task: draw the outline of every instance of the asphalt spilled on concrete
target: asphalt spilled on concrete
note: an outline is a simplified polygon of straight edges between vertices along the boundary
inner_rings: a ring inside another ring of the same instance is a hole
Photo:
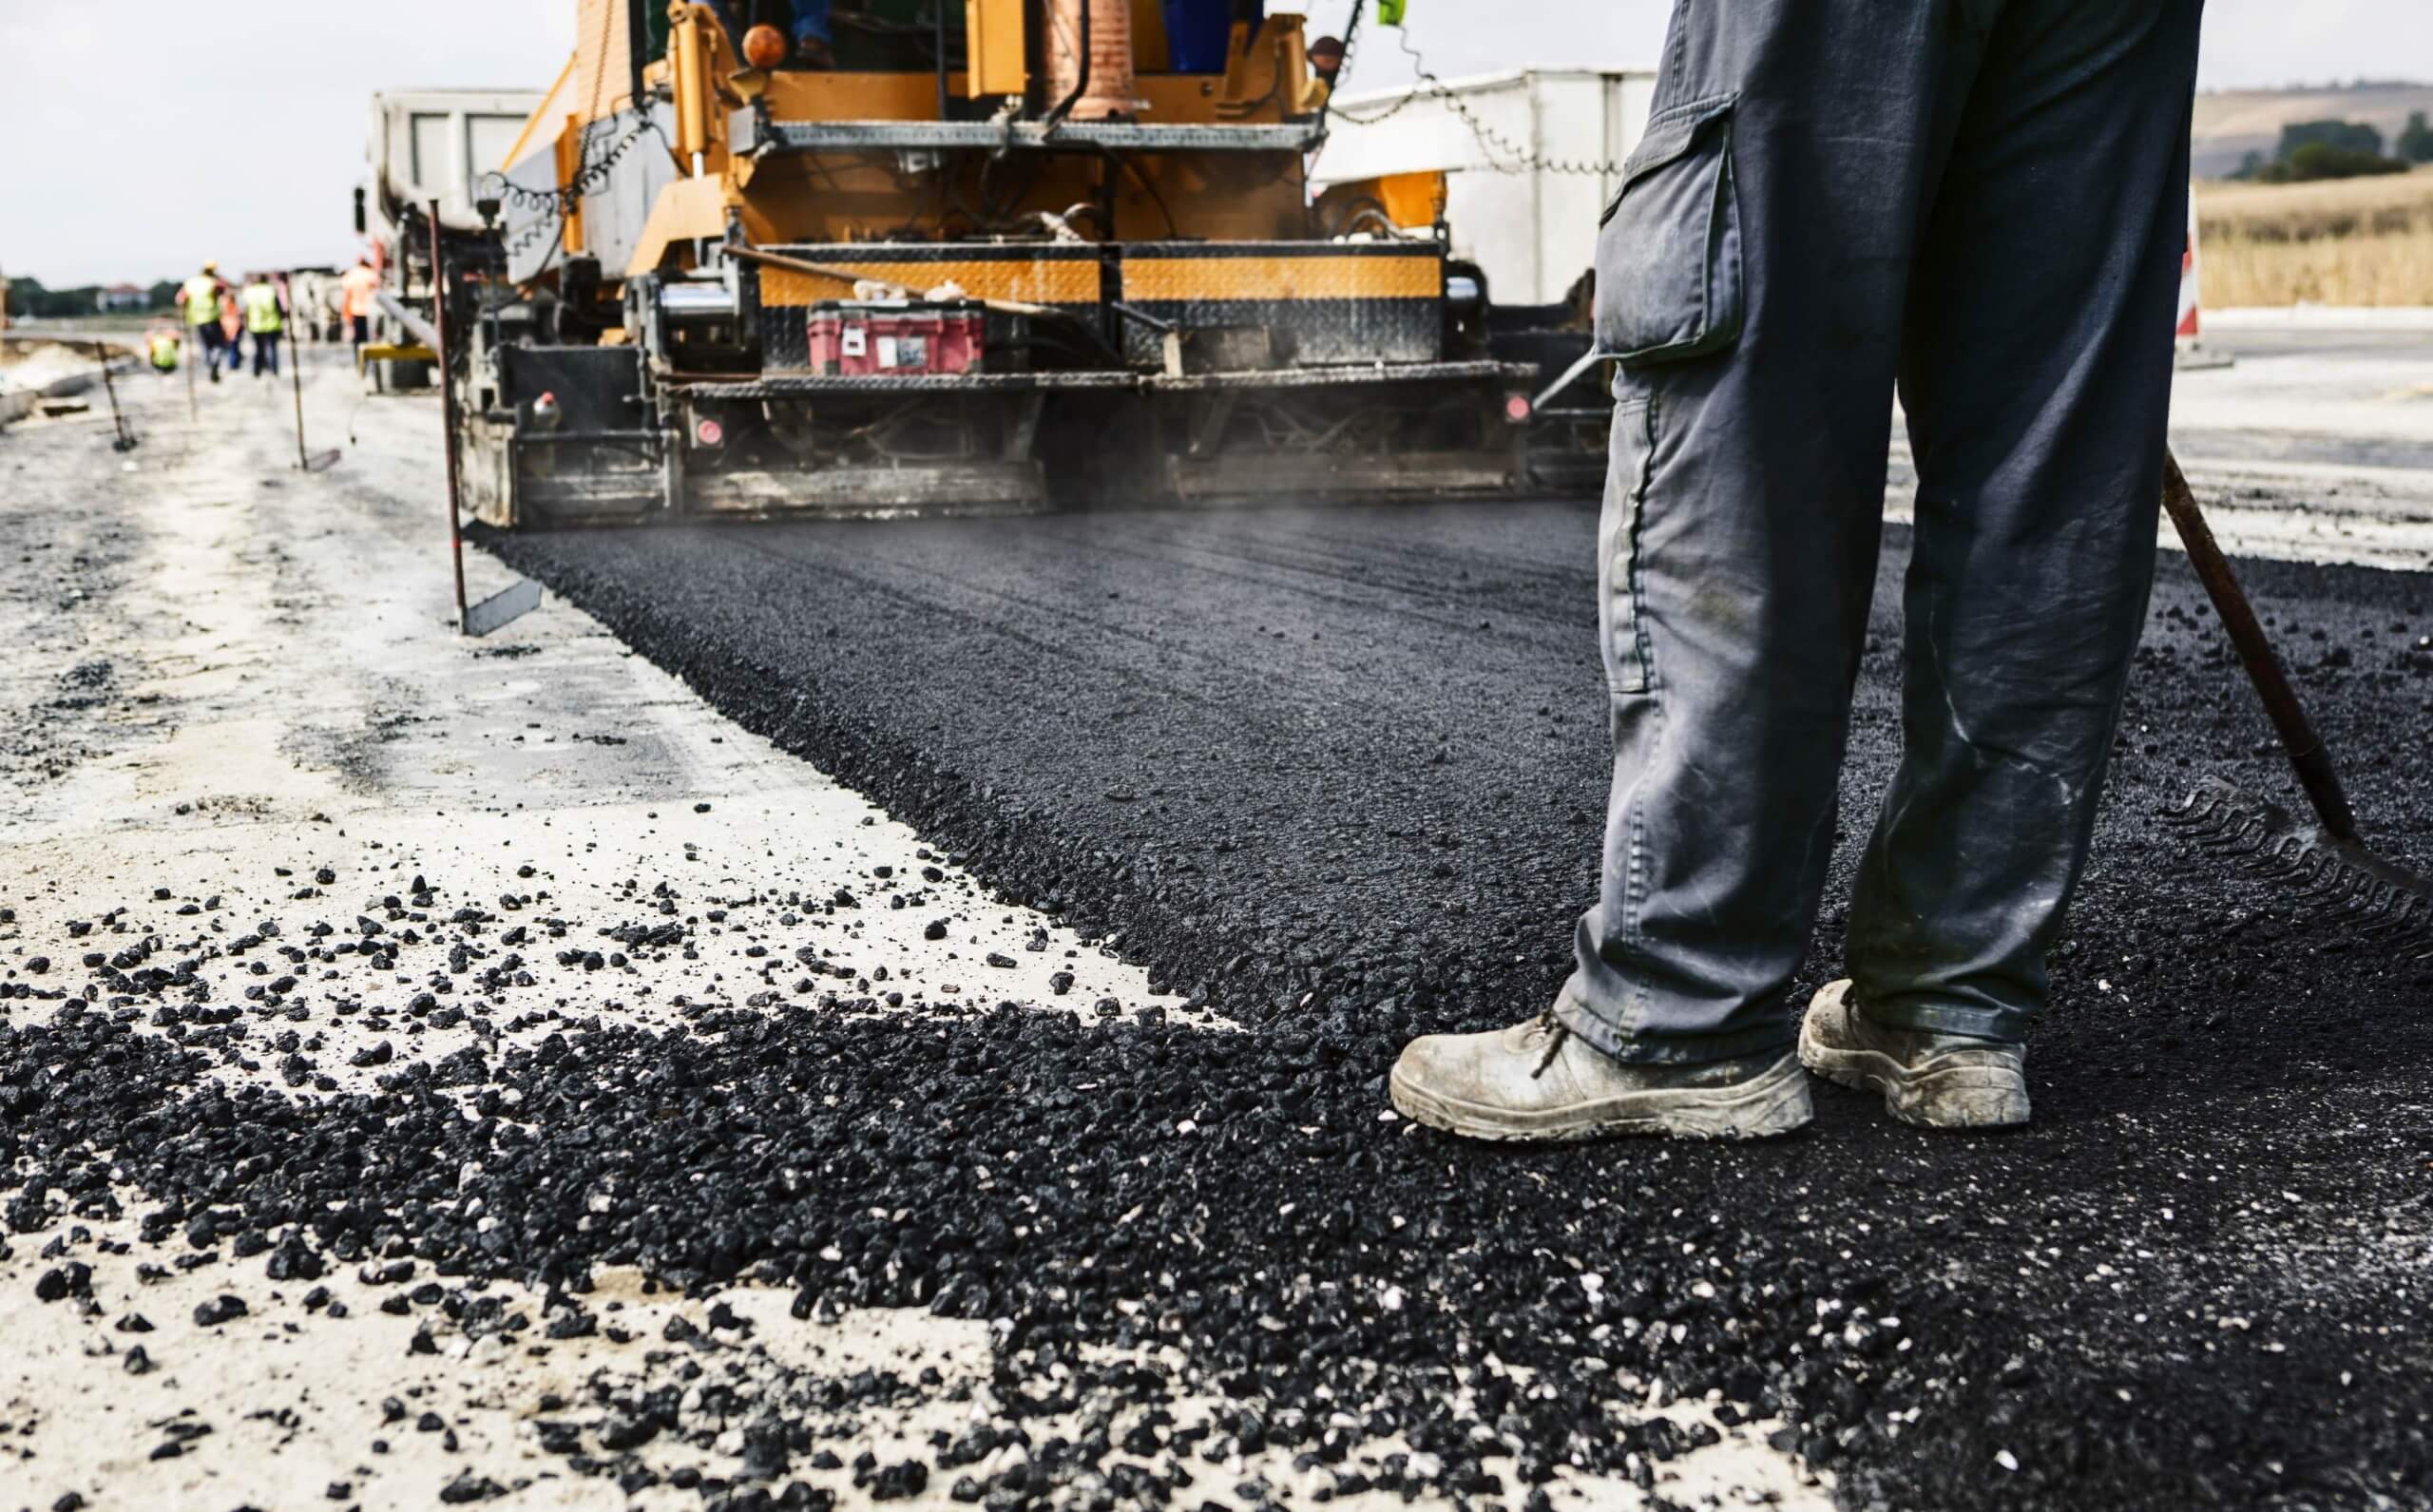
[[[1753,1424],[1855,1506],[2399,1505],[2433,1498],[2424,1292],[2433,1273],[2433,970],[2304,920],[2159,824],[2155,812],[2208,772],[2287,793],[2268,735],[2181,564],[2166,563],[2090,875],[2029,1062],[2039,1123],[2003,1139],[1935,1137],[1827,1088],[1811,1131],[1755,1147],[1639,1142],[1545,1151],[1462,1145],[1391,1117],[1381,1079],[1410,1033],[1503,1024],[1540,1008],[1564,970],[1570,920],[1588,900],[1607,767],[1594,644],[1588,507],[1542,505],[604,531],[489,542],[749,728],[875,799],[952,867],[1148,969],[1147,994],[893,1012],[872,976],[787,965],[805,916],[840,923],[912,876],[725,898],[686,881],[680,853],[579,916],[525,883],[308,871],[242,911],[145,887],[65,923],[75,947],[11,946],[0,982],[0,1220],[38,1255],[29,1306],[54,1319],[189,1275],[201,1292],[150,1352],[191,1359],[239,1330],[391,1330],[406,1366],[640,1336],[642,1361],[528,1403],[539,1448],[581,1479],[730,1508],[825,1505],[828,1484],[917,1504],[1249,1507],[1285,1500],[1564,1505],[1584,1483],[1664,1485],[1660,1470]],[[2400,860],[2433,863],[2422,758],[2433,700],[2433,577],[2259,563],[2247,568],[2378,839]],[[851,1371],[783,1366],[765,1347],[877,1307],[922,1308],[964,1332],[975,1377],[885,1361]],[[1894,743],[1896,531],[1859,699],[1843,839],[1862,835]],[[586,982],[737,946],[756,942],[734,984],[633,1018]],[[957,1410],[883,1454],[838,1463],[847,1420],[910,1419],[943,1386]],[[455,1428],[403,1389],[362,1466]],[[443,1500],[481,1502],[522,1490],[469,1464]],[[1833,973],[1840,917],[1828,915],[1798,996]],[[370,970],[376,998],[326,1001],[328,973]],[[163,1417],[161,1447],[201,1456],[197,1421]],[[54,593],[29,548],[10,591]],[[715,1473],[650,1457],[695,1441]],[[124,1312],[109,1343],[146,1348]]]
[[[552,534],[492,543],[739,719],[874,796],[1007,891],[1120,944],[1166,984],[1255,1028],[1244,1043],[1174,1035],[1158,1025],[1007,1019],[938,1042],[770,1023],[754,1055],[859,1104],[912,1078],[939,1120],[866,1120],[854,1153],[779,1117],[850,1192],[934,1215],[847,1291],[984,1309],[1059,1338],[1127,1334],[1110,1295],[1161,1293],[1226,1388],[1291,1404],[1378,1392],[1456,1465],[1481,1427],[1524,1445],[1512,1498],[1549,1462],[1610,1464],[1635,1447],[1596,1431],[1598,1385],[1615,1368],[1791,1421],[1797,1449],[1855,1505],[2408,1504],[2433,1495],[2433,1343],[2424,1331],[2433,1247],[2433,971],[2303,916],[2161,824],[2157,813],[2208,773],[2296,801],[2270,736],[2181,558],[2165,557],[2096,848],[2030,1060],[2036,1127],[2010,1139],[1943,1138],[1893,1126],[1869,1101],[1825,1090],[1812,1132],[1761,1148],[1627,1144],[1543,1152],[1468,1147],[1387,1119],[1381,1076],[1411,1033],[1506,1023],[1542,1005],[1565,970],[1568,924],[1589,899],[1607,765],[1593,637],[1591,508],[1547,504]],[[2379,842],[2398,860],[2433,865],[2426,737],[2433,721],[2433,576],[2258,562],[2244,569]],[[1906,536],[1890,531],[1853,730],[1834,899],[1897,751],[1897,586]],[[814,1292],[841,1285],[797,1240],[710,1228],[637,1236],[642,1254],[708,1272],[767,1250]],[[1481,1407],[1475,1427],[1431,1412],[1448,1372],[1485,1354],[1535,1368],[1545,1388]],[[998,1144],[1052,1219],[1004,1244],[1002,1206],[969,1190],[967,1135]],[[1841,913],[1830,907],[1796,998],[1835,973]]]
[[[1245,1034],[1049,916],[1004,898],[870,800],[727,720],[562,599],[485,641],[456,636],[432,526],[429,404],[363,401],[324,354],[305,395],[315,431],[364,438],[336,469],[297,476],[274,391],[223,385],[195,418],[159,383],[132,394],[144,448],[114,465],[92,425],[45,423],[11,435],[0,505],[0,717],[45,737],[0,752],[0,1507],[458,1504],[621,1508],[1160,1504],[1373,1508],[1466,1501],[1624,1508],[1729,1497],[1821,1509],[1832,1471],[1801,1468],[1785,1421],[1603,1361],[1573,1394],[1597,1453],[1528,1459],[1515,1395],[1553,1390],[1535,1366],[1475,1351],[1428,1375],[1349,1353],[1317,1385],[1272,1393],[1228,1351],[1202,1354],[1186,1320],[1238,1320],[1243,1300],[1185,1262],[1249,1200],[1293,1219],[1295,1196],[1218,1191],[1173,1213],[1146,1147],[1054,1163],[1114,1081],[1017,1081],[992,1078],[978,1044],[1109,1062],[1104,1024],[1151,1034],[1187,1078]],[[1315,1310],[1400,1312],[1403,1287],[1304,1273],[1254,1323],[1275,1335]],[[1153,1274],[1099,1262],[1147,1218],[1176,1260]],[[1184,1149],[1225,1112],[1169,1090],[1188,1110],[1143,1125]],[[1143,1193],[1110,1222],[1071,1203],[1082,1181]],[[479,555],[468,566],[476,594],[507,575]]]

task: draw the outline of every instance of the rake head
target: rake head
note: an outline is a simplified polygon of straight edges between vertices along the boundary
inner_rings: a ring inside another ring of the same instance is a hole
[[[2339,838],[2220,778],[2207,778],[2179,805],[2162,815],[2201,846],[2229,854],[2270,880],[2285,885],[2295,904],[2407,959],[2433,959],[2433,882],[2369,853],[2358,843]]]

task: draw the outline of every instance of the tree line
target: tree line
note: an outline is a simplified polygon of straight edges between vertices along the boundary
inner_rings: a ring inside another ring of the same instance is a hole
[[[104,286],[91,284],[51,289],[37,278],[20,276],[8,278],[6,304],[8,314],[13,319],[64,319],[102,313]],[[113,310],[165,311],[174,309],[180,285],[174,280],[160,280],[144,290],[142,304],[109,306]]]
[[[2433,126],[2424,111],[2415,111],[2390,144],[2387,153],[2382,132],[2371,124],[2340,120],[2285,124],[2272,155],[2251,149],[2231,178],[2262,182],[2296,182],[2409,172],[2415,165],[2433,162]]]

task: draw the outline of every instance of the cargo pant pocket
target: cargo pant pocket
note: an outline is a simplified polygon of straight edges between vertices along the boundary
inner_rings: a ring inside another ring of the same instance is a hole
[[[1647,693],[1654,686],[1646,626],[1640,608],[1642,580],[1639,543],[1642,511],[1649,485],[1653,450],[1655,409],[1652,394],[1626,391],[1628,378],[1618,386],[1604,499],[1600,522],[1598,574],[1600,646],[1610,697],[1619,698]]]
[[[1603,214],[1596,255],[1595,327],[1600,350],[1628,368],[1684,360],[1728,348],[1741,333],[1745,305],[1741,237],[1733,151],[1734,94],[1688,102],[1652,116],[1644,136],[1623,164],[1621,187]]]

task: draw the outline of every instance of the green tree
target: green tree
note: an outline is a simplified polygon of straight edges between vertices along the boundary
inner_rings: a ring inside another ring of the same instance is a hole
[[[17,318],[46,319],[88,313],[90,309],[90,290],[53,289],[32,277],[16,277],[11,279],[8,297],[9,314]]]
[[[2412,163],[2433,163],[2433,124],[2428,123],[2427,112],[2420,110],[2411,113],[2405,125],[2393,141],[2394,156]]]
[[[2299,149],[2311,144],[2320,144],[2378,158],[2383,155],[2384,144],[2381,132],[2369,124],[2340,120],[2321,120],[2310,122],[2287,124],[2283,127],[2275,156],[2279,161],[2291,162]]]
[[[2299,145],[2287,159],[2286,166],[2289,182],[2306,182],[2406,172],[2408,165],[2399,160],[2321,141],[2311,141]]]
[[[174,308],[180,289],[179,282],[164,279],[152,284],[147,291],[147,308],[154,311],[166,311]]]

